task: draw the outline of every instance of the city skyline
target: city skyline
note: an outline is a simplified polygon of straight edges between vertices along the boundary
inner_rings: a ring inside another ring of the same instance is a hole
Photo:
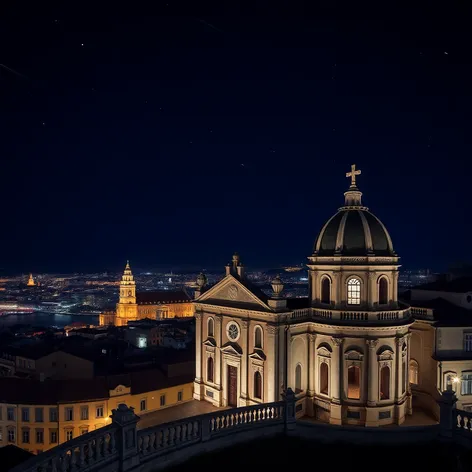
[[[130,258],[135,266],[180,265],[222,267],[236,250],[249,267],[266,267],[283,260],[289,264],[305,262],[323,223],[341,206],[349,183],[345,176],[354,162],[363,171],[358,182],[366,205],[386,223],[403,267],[429,267],[437,272],[469,259],[466,209],[470,170],[469,114],[471,67],[468,28],[446,25],[439,29],[425,15],[420,23],[403,19],[400,33],[394,16],[380,24],[374,21],[329,22],[327,12],[320,11],[316,21],[308,15],[298,17],[266,16],[255,7],[254,15],[246,16],[225,8],[208,17],[185,16],[174,3],[158,6],[155,15],[129,18],[117,12],[113,17],[98,7],[93,16],[66,8],[58,10],[44,8],[26,18],[15,9],[3,18],[2,40],[9,45],[0,67],[4,162],[4,229],[1,236],[0,262],[6,272],[84,272],[117,268]]]

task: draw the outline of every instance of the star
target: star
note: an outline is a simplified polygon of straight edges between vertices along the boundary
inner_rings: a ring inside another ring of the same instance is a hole
[[[448,52],[446,51],[444,51],[444,55],[448,55]]]
[[[81,43],[81,46],[84,47],[84,43]]]
[[[46,124],[43,120],[42,125],[42,126],[46,126]]]

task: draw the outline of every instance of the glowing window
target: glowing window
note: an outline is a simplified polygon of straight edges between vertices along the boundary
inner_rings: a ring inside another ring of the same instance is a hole
[[[360,280],[356,278],[353,278],[348,281],[348,304],[351,305],[360,305],[361,295],[361,285]]]
[[[418,376],[419,368],[418,364],[415,360],[411,359],[409,365],[409,383],[415,385],[419,384],[418,383]]]

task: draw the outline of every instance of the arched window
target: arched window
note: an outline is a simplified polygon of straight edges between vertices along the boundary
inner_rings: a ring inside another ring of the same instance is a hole
[[[328,391],[329,385],[329,370],[328,365],[326,362],[322,362],[320,366],[320,392],[321,394],[328,395],[329,389]]]
[[[214,321],[211,317],[210,319],[209,317],[207,327],[208,333],[208,337],[213,337],[214,335]]]
[[[387,366],[385,366],[381,368],[380,375],[380,399],[382,400],[386,400],[390,398],[390,368]]]
[[[322,280],[321,287],[321,302],[327,304],[331,303],[331,283],[329,278],[325,276]]]
[[[214,362],[212,357],[209,357],[207,361],[207,378],[208,382],[213,382],[214,380]]]
[[[262,399],[262,377],[259,371],[254,372],[254,398],[258,399]]]
[[[384,305],[388,303],[388,282],[386,278],[382,277],[379,281],[379,287],[378,285],[379,295],[379,303],[380,305]]]
[[[348,399],[360,399],[360,366],[350,366],[348,369]]]
[[[419,367],[417,361],[411,359],[409,363],[409,383],[413,385],[418,385],[418,381]]]
[[[297,364],[295,371],[295,393],[298,393],[302,391],[302,369],[300,364]]]
[[[361,295],[361,283],[359,279],[357,278],[352,278],[348,281],[347,288],[347,301],[349,305],[360,305]]]
[[[260,349],[262,349],[263,345],[262,344],[262,329],[260,326],[256,326],[254,334],[254,347]]]

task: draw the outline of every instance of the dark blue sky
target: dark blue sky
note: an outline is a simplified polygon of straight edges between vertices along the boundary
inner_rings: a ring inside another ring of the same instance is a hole
[[[377,20],[363,14],[326,8],[313,12],[292,4],[292,10],[275,11],[268,2],[256,2],[250,7],[206,5],[200,9],[169,0],[142,16],[133,11],[87,12],[69,9],[22,13],[18,5],[1,17],[0,87],[2,143],[2,220],[0,264],[4,272],[120,269],[127,258],[140,267],[191,265],[208,268],[225,264],[236,249],[248,267],[304,262],[323,223],[340,207],[349,182],[344,176],[354,162],[363,170],[358,185],[364,193],[364,203],[387,225],[404,266],[442,269],[456,262],[470,260],[469,205],[472,59],[470,30],[461,11],[396,13],[378,12]]]

